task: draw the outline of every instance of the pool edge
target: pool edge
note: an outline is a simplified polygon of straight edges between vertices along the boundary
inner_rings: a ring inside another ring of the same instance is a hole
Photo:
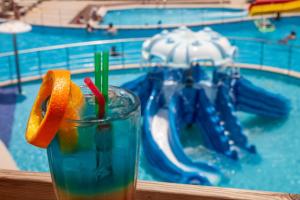
[[[259,71],[267,72],[275,74],[278,74],[294,78],[300,79],[300,72],[299,72],[292,70],[284,69],[277,67],[264,65],[260,65],[245,63],[236,63],[235,62],[234,67],[238,67],[242,69],[245,69]],[[146,67],[141,67],[140,64],[128,64],[124,66],[120,65],[110,67],[110,70],[114,71],[116,70],[135,69],[139,69],[148,68]],[[43,75],[39,75],[35,76],[32,76],[20,79],[22,83],[25,83],[33,81],[40,80],[45,76]],[[71,70],[71,74],[73,75],[78,74],[82,74],[94,72],[92,68],[88,68],[90,69],[85,69]],[[14,80],[11,80],[0,82],[0,87],[4,87],[16,85],[17,83],[17,79],[12,79]],[[213,67],[211,66],[204,66],[207,67]]]

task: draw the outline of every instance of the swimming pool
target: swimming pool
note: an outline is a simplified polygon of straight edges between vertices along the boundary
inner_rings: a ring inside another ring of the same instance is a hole
[[[289,77],[264,72],[245,70],[241,71],[248,79],[270,91],[280,93],[291,100],[292,109],[288,119],[284,120],[273,121],[247,114],[239,113],[239,118],[251,142],[257,146],[258,152],[258,156],[246,154],[240,160],[236,162],[214,153],[206,150],[199,145],[197,135],[192,132],[184,134],[182,139],[186,153],[195,160],[203,160],[211,162],[220,168],[227,175],[229,179],[219,186],[228,187],[288,192],[299,193],[300,175],[299,169],[300,155],[292,152],[297,152],[300,141],[297,130],[300,129],[300,124],[296,122],[300,116],[299,98],[300,89],[299,85],[300,81]],[[26,122],[40,83],[40,81],[24,84],[24,91],[27,98],[19,97],[19,101],[16,105],[12,134],[8,143],[11,152],[21,170],[48,171],[48,164],[45,150],[42,150],[27,144],[24,137]],[[139,70],[122,70],[111,72],[110,77],[111,84],[118,85],[135,78],[146,72]],[[149,169],[142,155],[139,170],[139,178],[146,180],[160,180]],[[76,75],[71,78],[78,84],[82,84],[82,78],[86,76],[92,76],[92,74],[85,74],[83,75]]]
[[[117,35],[113,36],[107,34],[102,29],[92,33],[87,33],[84,29],[72,28],[42,27],[44,26],[34,26],[31,32],[18,35],[18,45],[19,49],[28,49],[56,45],[99,40],[104,40],[124,38],[133,38],[150,37],[162,31],[161,29],[149,29],[131,30],[129,29],[119,30]],[[277,41],[287,35],[292,30],[293,30],[300,34],[300,17],[286,17],[278,21],[272,21],[276,27],[276,31],[269,33],[263,33],[259,32],[252,21],[245,21],[221,24],[208,25],[216,31],[226,36],[231,36],[253,38],[259,38]],[[12,39],[10,35],[4,34],[0,34],[0,53],[13,51],[12,44]],[[197,31],[204,26],[192,27],[192,30]],[[300,45],[300,40],[298,40],[293,43]]]
[[[163,25],[186,24],[192,24],[210,21],[222,20],[227,19],[239,18],[247,16],[248,12],[245,10],[240,9],[220,8],[163,8],[140,8],[128,9],[112,10],[108,11],[104,17],[103,24],[107,24],[112,23],[118,26],[128,25],[132,26],[141,25]]]
[[[237,62],[274,66],[281,68],[300,71],[300,58],[297,56],[300,52],[300,39],[290,42],[292,46],[280,45],[276,42],[287,35],[292,29],[300,34],[300,17],[288,17],[283,18],[279,21],[273,21],[276,27],[276,31],[269,33],[263,33],[259,32],[252,21],[248,21],[232,23],[210,25],[214,30],[226,36],[244,38],[255,38],[271,40],[273,43],[268,42],[263,44],[255,40],[251,40],[231,39],[232,43],[239,48],[239,53],[236,59]],[[22,76],[32,76],[39,75],[38,68],[39,64],[43,69],[41,73],[43,73],[48,69],[60,67],[74,69],[85,68],[89,68],[92,61],[93,52],[106,49],[107,50],[113,45],[117,46],[118,51],[124,51],[124,58],[129,58],[125,62],[120,58],[113,58],[114,63],[120,65],[125,64],[140,63],[140,53],[142,42],[138,42],[132,42],[124,45],[120,43],[72,48],[68,48],[38,53],[34,52],[29,54],[20,55],[21,70]],[[55,28],[34,26],[32,32],[24,34],[18,35],[19,49],[25,49],[62,44],[100,40],[127,38],[131,38],[150,37],[157,33],[162,31],[161,29],[135,30],[119,30],[118,35],[114,36],[107,35],[102,29],[90,34],[86,33],[84,29],[66,28]],[[5,81],[15,78],[14,56],[0,57],[0,81]],[[0,52],[12,51],[11,36],[0,34]],[[197,31],[204,26],[198,26],[191,29]],[[84,63],[78,61],[84,60]],[[69,57],[72,60],[68,61]]]

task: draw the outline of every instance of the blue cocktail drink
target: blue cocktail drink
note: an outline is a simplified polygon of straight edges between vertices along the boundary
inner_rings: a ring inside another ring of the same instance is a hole
[[[137,163],[140,128],[140,109],[139,100],[131,93],[125,90],[115,87],[110,87],[109,92],[109,102],[107,106],[107,113],[103,119],[99,119],[95,117],[95,109],[96,105],[92,94],[85,94],[85,104],[81,113],[80,120],[66,119],[69,124],[67,131],[65,129],[62,137],[59,131],[47,149],[49,164],[52,177],[55,187],[56,194],[58,199],[82,199],[129,200],[134,199],[137,171]],[[68,134],[72,135],[75,130],[77,133],[77,142],[73,143],[71,148],[66,147],[64,141]]]

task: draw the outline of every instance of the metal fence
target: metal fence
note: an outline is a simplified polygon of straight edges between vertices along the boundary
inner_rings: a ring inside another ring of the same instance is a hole
[[[42,76],[48,69],[61,68],[72,70],[92,69],[93,65],[93,56],[95,52],[102,51],[111,51],[112,47],[116,50],[110,56],[110,66],[124,66],[130,64],[135,64],[141,61],[140,51],[145,38],[140,38],[138,39],[123,39],[99,41],[76,43],[64,45],[59,45],[41,48],[37,48],[19,51],[19,57],[20,69],[22,78],[33,76]],[[0,54],[0,81],[12,80],[16,78],[16,73],[15,69],[14,56],[13,52]]]
[[[111,51],[112,46],[116,49],[115,53],[110,55],[110,66],[124,66],[130,64],[141,64],[141,53],[142,43],[147,38],[141,38],[137,39],[124,39],[97,41],[77,43],[24,50],[19,51],[20,69],[22,78],[34,76],[42,76],[48,69],[61,68],[73,70],[93,69],[93,58],[94,52],[106,50]],[[298,71],[300,72],[300,46],[292,45],[280,44],[277,42],[259,39],[232,37],[230,39],[232,44],[237,46],[239,50],[235,62],[251,64],[272,66],[284,69]],[[16,79],[16,76],[13,52],[9,52],[0,54],[0,82]]]
[[[300,72],[300,45],[293,44],[294,40],[287,44],[280,43],[279,41],[251,38],[230,37],[231,43],[239,48],[239,52],[237,56],[236,61],[237,62],[260,65],[261,66],[271,66],[280,68],[285,69],[289,71],[292,70]]]

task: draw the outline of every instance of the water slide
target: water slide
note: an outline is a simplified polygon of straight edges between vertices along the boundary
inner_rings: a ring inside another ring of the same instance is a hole
[[[208,185],[215,185],[219,183],[221,177],[219,172],[216,168],[204,163],[195,163],[185,156],[183,149],[179,141],[179,139],[176,144],[170,144],[170,137],[174,136],[170,128],[169,123],[169,113],[168,109],[163,106],[165,104],[164,99],[164,95],[160,93],[160,89],[154,88],[150,97],[144,114],[143,133],[143,144],[145,155],[151,166],[158,175],[168,181],[175,182]],[[175,135],[177,139],[178,135]]]
[[[251,4],[249,8],[249,13],[251,16],[258,15],[270,14],[274,13],[293,12],[299,12],[300,10],[300,0],[257,0],[252,3]]]
[[[150,95],[152,90],[152,86],[150,80],[152,79],[153,75],[154,74],[146,74],[124,84],[122,87],[134,92],[140,99],[141,107],[142,114],[143,114],[146,106],[147,101]]]
[[[289,113],[291,108],[290,105],[290,101],[281,95],[276,93],[270,92],[261,87],[255,85],[251,82],[242,76],[238,73],[234,74],[229,74],[225,72],[220,72],[214,71],[213,78],[213,82],[218,85],[223,84],[227,87],[220,88],[219,92],[222,92],[223,98],[230,98],[230,100],[236,110],[271,118],[277,118],[286,117]],[[222,94],[218,93],[219,97]]]
[[[182,79],[182,70],[179,69],[175,70],[171,70],[167,68],[161,67],[157,68],[155,68],[150,71],[146,74],[139,77],[122,85],[122,87],[129,90],[134,92],[140,99],[141,104],[141,108],[142,114],[143,114],[150,95],[156,82],[161,82],[164,80],[171,81],[181,81]]]
[[[205,146],[222,154],[233,159],[238,159],[237,147],[248,151],[252,153],[256,152],[255,146],[249,143],[235,114],[236,109],[247,112],[269,117],[282,117],[288,115],[290,108],[289,101],[280,95],[269,92],[262,88],[255,86],[251,82],[240,76],[238,72],[231,74],[226,71],[214,71],[212,82],[208,80],[202,69],[197,67],[190,70],[164,68],[157,68],[136,79],[122,86],[133,91],[140,97],[141,101],[143,116],[143,135],[142,140],[144,153],[152,169],[158,176],[167,181],[173,182],[197,184],[212,185],[216,185],[220,180],[222,176],[218,169],[208,163],[202,162],[193,162],[185,153],[182,145],[180,141],[180,136],[183,128],[193,124],[200,130],[199,133]]]
[[[191,161],[185,154],[179,139],[179,135],[177,131],[177,126],[174,122],[174,117],[180,116],[175,112],[170,112],[167,105],[173,95],[174,91],[178,89],[178,80],[182,79],[180,70],[161,70],[157,72],[151,72],[147,75],[139,78],[124,85],[128,89],[132,90],[141,96],[148,96],[148,100],[144,109],[143,122],[143,141],[142,139],[144,153],[151,167],[155,173],[165,180],[172,182],[186,183],[206,185],[215,185],[220,182],[222,175],[218,169],[206,163]],[[147,82],[149,83],[143,93],[141,89]],[[151,93],[147,94],[148,89],[149,85],[151,88]]]
[[[256,153],[256,149],[254,145],[249,144],[248,141],[247,137],[243,134],[243,129],[238,119],[235,114],[235,109],[232,100],[229,95],[230,93],[229,88],[226,84],[222,84],[218,86],[218,90],[216,100],[215,102],[217,111],[218,111],[221,119],[224,124],[224,126],[225,130],[229,133],[228,135],[231,140],[234,141],[234,144],[239,147],[252,153]]]
[[[259,115],[267,117],[275,118],[279,118],[288,116],[290,109],[290,103],[287,99],[282,96],[278,94],[272,93],[260,87],[256,86],[246,79],[241,77],[234,80],[232,86],[233,84],[233,91],[235,98],[235,105],[237,109],[242,111]]]

